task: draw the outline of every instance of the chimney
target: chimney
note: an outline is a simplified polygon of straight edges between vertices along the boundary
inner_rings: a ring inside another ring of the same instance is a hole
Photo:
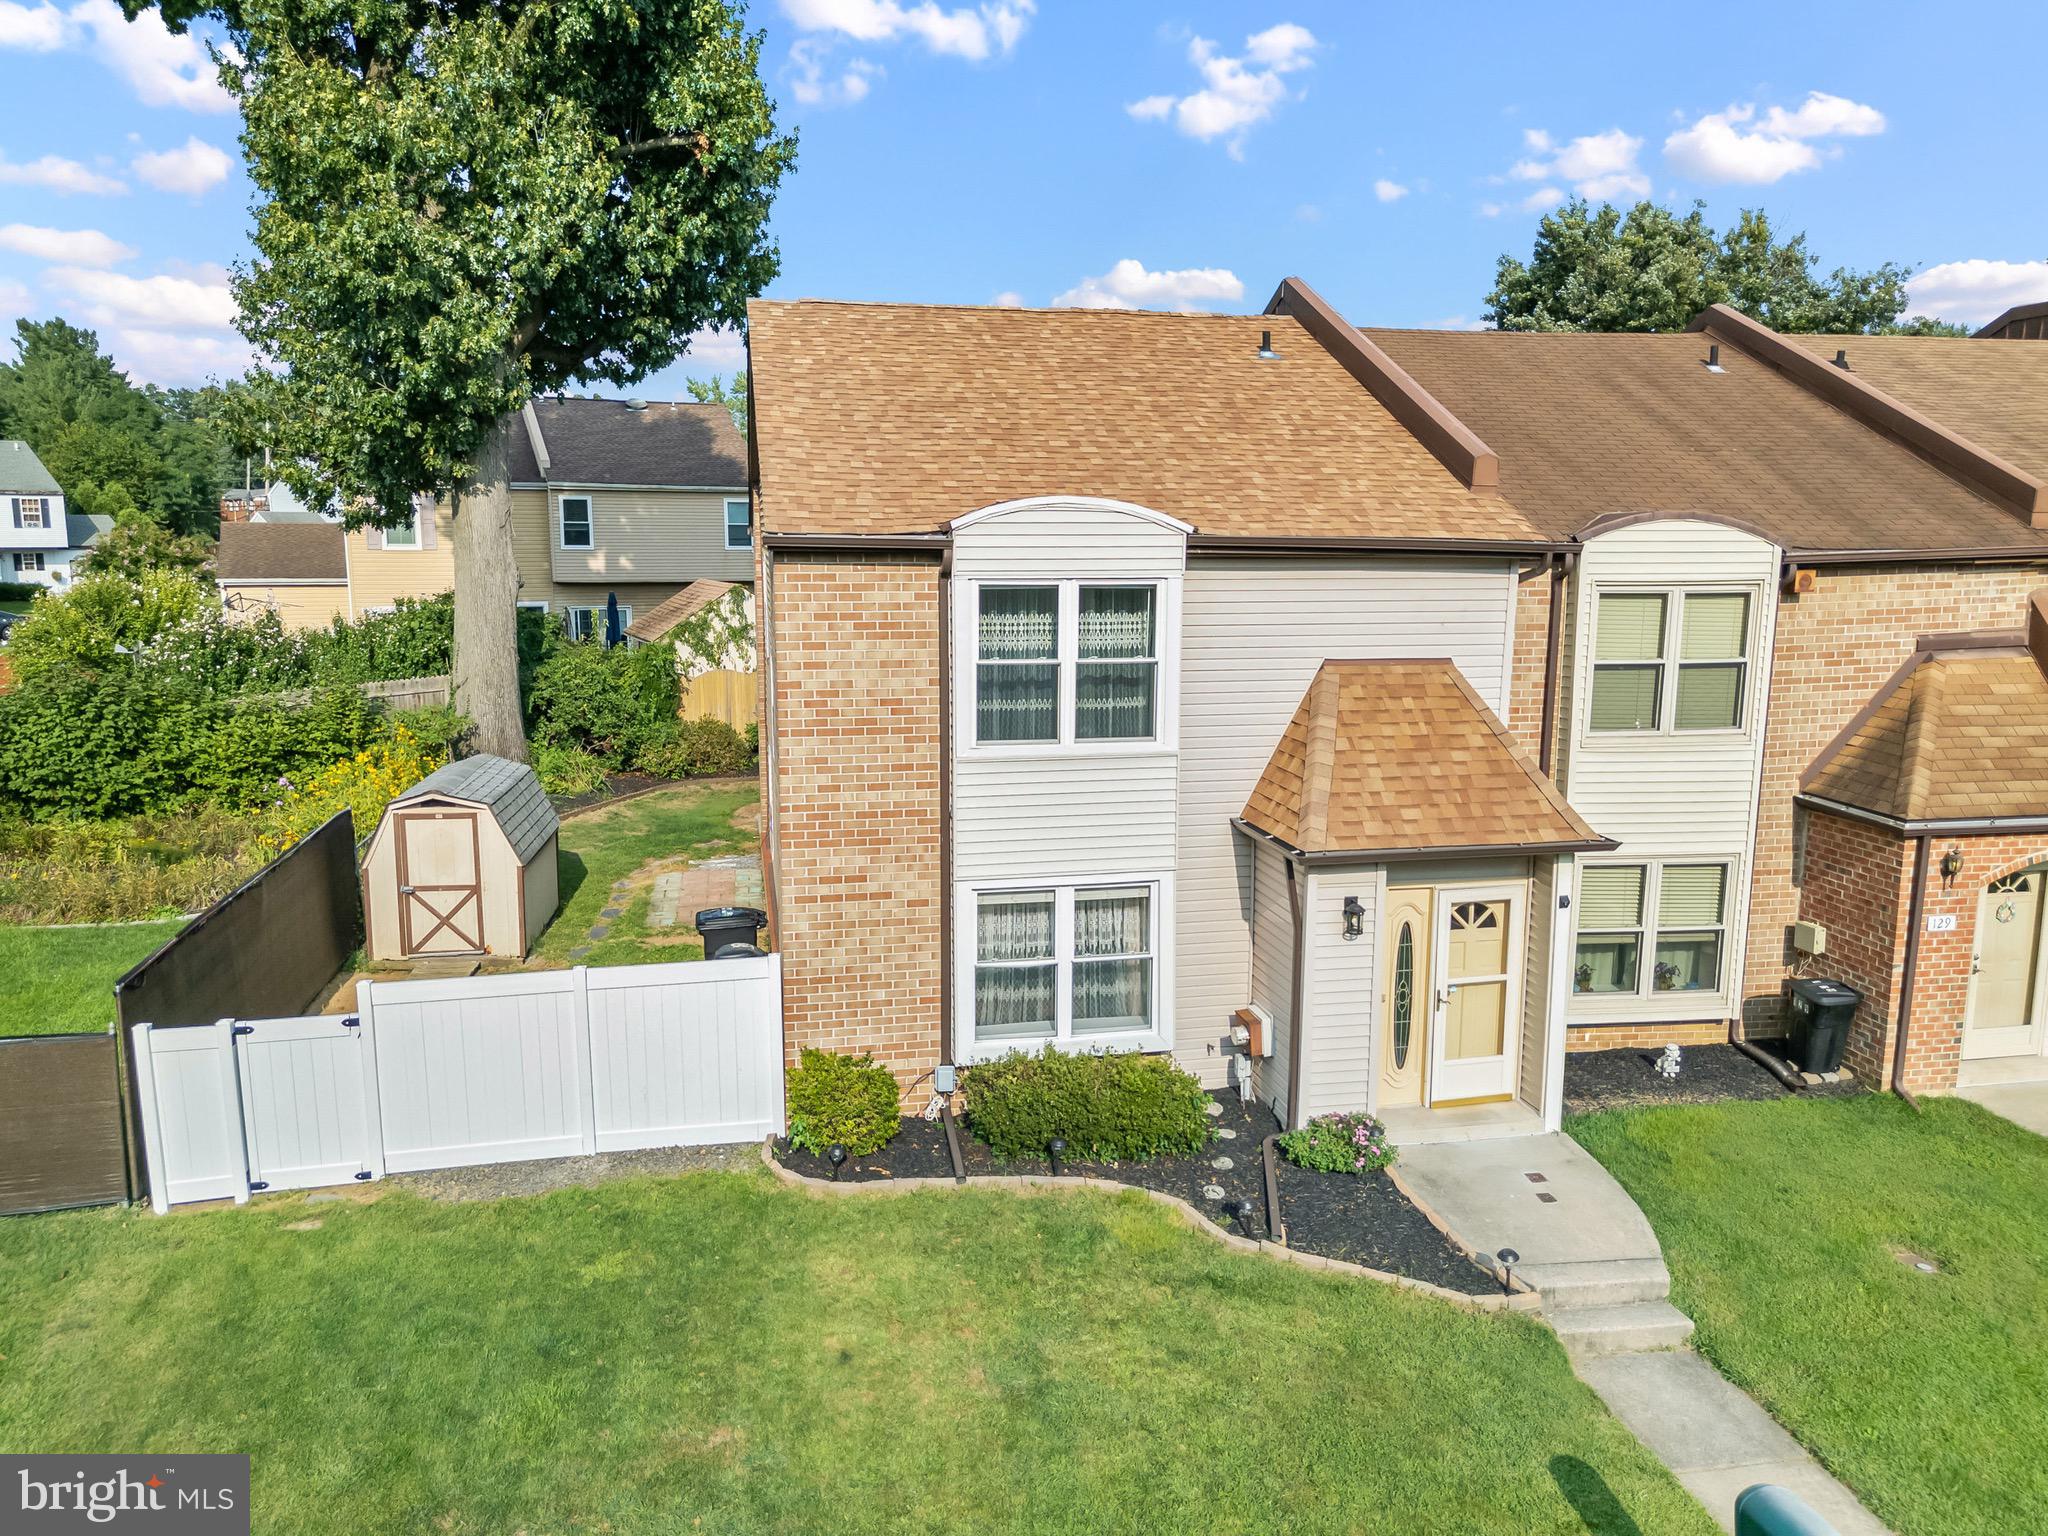
[[[2044,677],[2048,677],[2048,587],[2032,592],[2029,600],[2026,631],[2028,649]]]

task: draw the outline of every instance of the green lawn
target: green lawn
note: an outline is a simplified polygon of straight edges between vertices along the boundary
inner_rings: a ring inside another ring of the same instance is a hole
[[[176,919],[163,922],[80,927],[29,927],[0,925],[0,1035],[39,1035],[103,1030],[114,1017],[112,983],[178,931],[184,920]]]
[[[1651,1218],[1673,1274],[1673,1301],[1697,1321],[1696,1346],[1775,1414],[1888,1525],[1907,1536],[1963,1536],[2048,1528],[2048,1142],[1961,1100],[1929,1099],[1921,1116],[1889,1096],[1632,1110],[1573,1119],[1566,1128],[1619,1178]],[[1899,1262],[1895,1249],[1935,1259],[1942,1271],[1931,1276]]]
[[[160,1219],[112,1210],[0,1222],[0,1444],[11,1450],[245,1451],[253,1455],[255,1530],[292,1533],[555,1533],[1170,1532],[1607,1533],[1611,1536],[1712,1536],[1712,1523],[1570,1373],[1553,1335],[1519,1315],[1479,1315],[1389,1288],[1227,1252],[1138,1196],[966,1194],[818,1201],[752,1172],[635,1180],[523,1200],[440,1206],[391,1190],[375,1203],[306,1205],[296,1197]]]
[[[581,962],[595,967],[699,959],[702,953],[687,911],[680,913],[678,927],[659,935],[645,925],[654,865],[681,857],[694,859],[749,852],[757,845],[754,833],[735,821],[757,803],[756,784],[728,781],[660,790],[610,808],[575,816],[562,823],[560,875],[562,906],[527,961],[528,968],[568,966],[570,949],[586,944],[588,931],[611,898],[613,881],[630,877],[636,883],[623,902],[623,914]]]

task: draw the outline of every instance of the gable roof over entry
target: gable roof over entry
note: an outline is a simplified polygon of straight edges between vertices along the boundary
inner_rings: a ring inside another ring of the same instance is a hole
[[[1246,804],[1240,823],[1303,854],[1396,857],[1463,852],[1511,853],[1589,851],[1617,846],[1594,831],[1545,778],[1449,660],[1328,660],[1322,664]]]

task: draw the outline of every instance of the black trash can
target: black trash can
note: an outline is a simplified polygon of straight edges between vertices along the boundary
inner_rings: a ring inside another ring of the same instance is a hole
[[[1838,980],[1802,978],[1791,981],[1786,1011],[1789,1051],[1796,1064],[1809,1073],[1828,1073],[1841,1069],[1850,1025],[1862,994]]]
[[[745,907],[722,907],[696,912],[695,924],[703,940],[706,959],[737,956],[740,949],[756,955],[760,953],[756,946],[760,930],[765,926],[766,914],[760,909]]]

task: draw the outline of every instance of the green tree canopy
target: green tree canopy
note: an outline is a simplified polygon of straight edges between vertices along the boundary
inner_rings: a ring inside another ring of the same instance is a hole
[[[1501,255],[1486,317],[1502,330],[1676,331],[1713,303],[1725,303],[1782,332],[1889,332],[1908,329],[1920,334],[1965,334],[1965,328],[1917,317],[1902,326],[1910,268],[1888,262],[1865,273],[1842,267],[1821,279],[1803,233],[1780,239],[1762,210],[1745,210],[1725,233],[1716,237],[1698,203],[1685,216],[1646,200],[1627,212],[1574,199],[1541,220],[1529,262]]]
[[[248,169],[258,192],[253,261],[235,277],[244,333],[275,366],[263,380],[280,473],[315,505],[337,500],[365,520],[427,491],[453,496],[457,613],[455,688],[483,750],[522,756],[513,623],[515,591],[503,422],[535,393],[591,378],[624,385],[673,360],[698,328],[742,323],[745,304],[778,270],[765,222],[795,143],[777,132],[758,72],[759,41],[725,0],[404,0],[243,0],[202,10],[171,0],[167,21],[214,15],[234,44],[221,72],[242,107]]]
[[[748,373],[742,369],[729,377],[715,373],[707,379],[685,380],[685,388],[694,402],[724,404],[729,411],[736,425],[743,434],[747,431]]]

